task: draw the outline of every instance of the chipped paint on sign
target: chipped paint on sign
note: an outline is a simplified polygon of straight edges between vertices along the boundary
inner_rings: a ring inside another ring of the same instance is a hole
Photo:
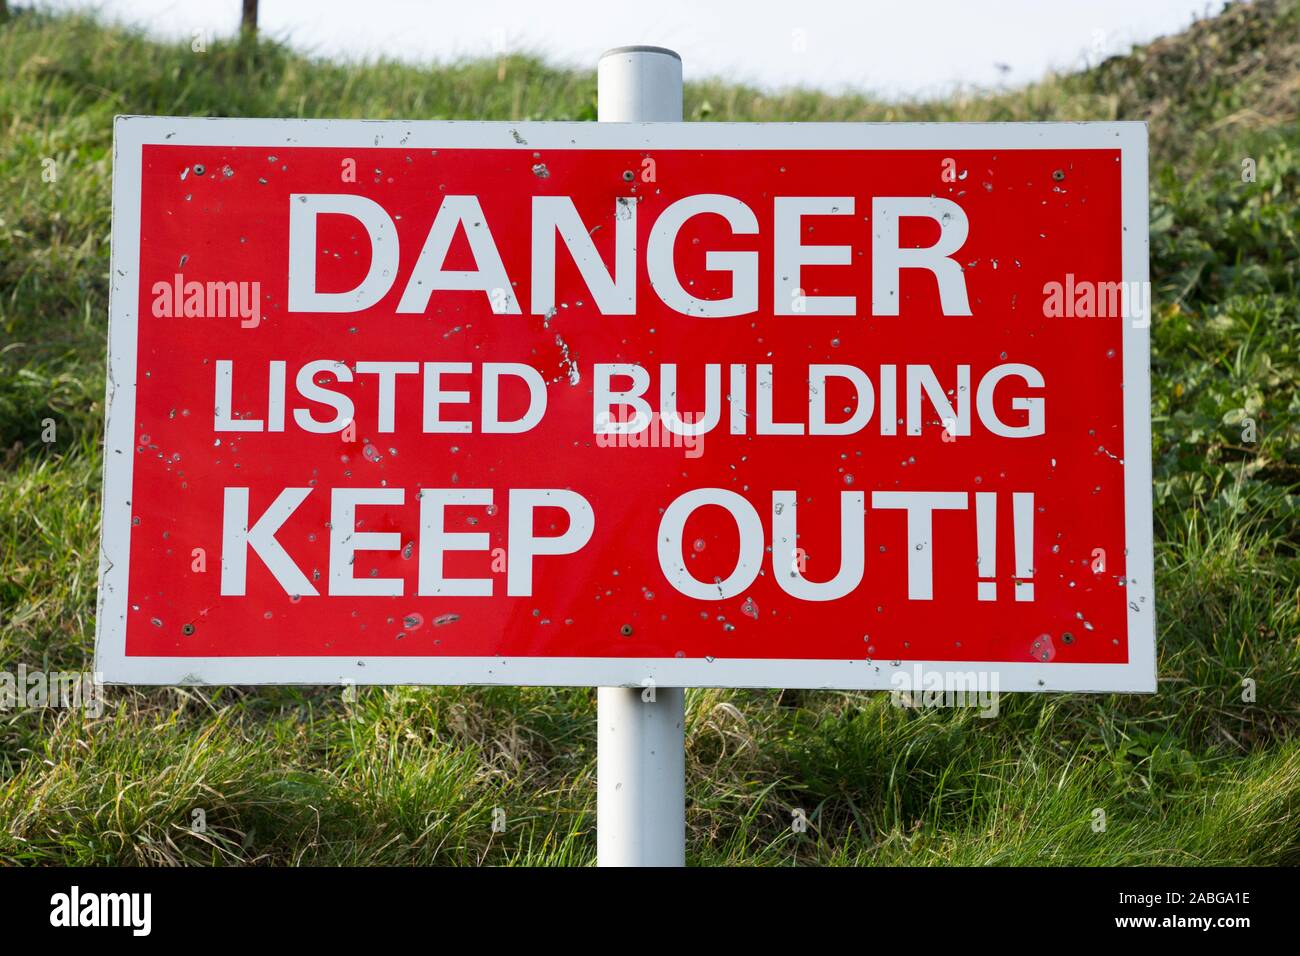
[[[1154,604],[1152,586],[1145,129],[1138,124],[535,124],[121,118],[117,124],[103,547],[96,666],[111,683],[462,683],[885,688],[914,667],[995,674],[1002,690],[1154,690]]]

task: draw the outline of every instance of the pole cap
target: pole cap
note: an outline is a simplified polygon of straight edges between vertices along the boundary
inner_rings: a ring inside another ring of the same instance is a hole
[[[600,59],[615,55],[638,53],[656,54],[665,55],[681,61],[681,56],[676,52],[667,48],[650,45],[630,45],[612,48],[602,53]]]

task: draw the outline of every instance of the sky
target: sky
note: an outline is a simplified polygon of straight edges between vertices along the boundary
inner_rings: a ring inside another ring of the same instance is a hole
[[[772,90],[800,86],[835,92],[854,90],[896,97],[940,95],[959,87],[1016,86],[1036,80],[1050,70],[1073,70],[1153,38],[1181,31],[1195,18],[1222,9],[1222,0],[799,0],[637,0],[550,0],[260,0],[260,29],[301,51],[341,59],[391,58],[419,64],[493,55],[515,50],[536,53],[554,64],[593,69],[602,51],[618,45],[649,44],[670,47],[682,55],[686,81],[719,76]],[[197,29],[217,36],[233,34],[239,21],[240,0],[40,0],[49,9],[96,8],[111,20],[137,25],[160,37],[189,39]]]

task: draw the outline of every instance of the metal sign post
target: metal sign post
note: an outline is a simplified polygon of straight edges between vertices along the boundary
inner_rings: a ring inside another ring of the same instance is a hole
[[[685,861],[684,688],[650,688],[604,687],[598,688],[598,866],[683,866]],[[607,50],[598,63],[598,119],[602,122],[674,122],[682,120],[682,62],[676,53],[659,47],[631,46]]]

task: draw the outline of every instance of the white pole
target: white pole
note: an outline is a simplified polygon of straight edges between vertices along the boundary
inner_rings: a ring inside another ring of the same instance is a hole
[[[603,687],[598,689],[598,766],[597,837],[599,866],[683,866],[685,861],[685,825],[684,690],[680,688],[645,688]],[[611,49],[602,55],[598,68],[598,119],[602,122],[677,122],[682,120],[682,61],[676,53],[659,47],[633,46]]]
[[[612,49],[602,54],[598,67],[598,120],[602,122],[680,122],[683,118],[683,95],[682,62],[678,54],[665,48],[650,46],[628,46]]]

